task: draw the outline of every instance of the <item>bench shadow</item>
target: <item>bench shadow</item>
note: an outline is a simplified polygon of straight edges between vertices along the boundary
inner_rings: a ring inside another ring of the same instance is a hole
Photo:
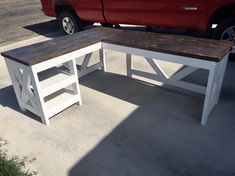
[[[7,107],[13,110],[23,114],[27,117],[28,117],[39,122],[41,122],[40,118],[35,115],[32,113],[28,111],[23,112],[20,108],[16,98],[14,90],[12,85],[5,87],[1,89],[0,90],[0,106]]]
[[[235,123],[234,119],[222,124],[220,120],[216,119],[210,122],[206,128],[200,126],[199,121],[202,102],[200,98],[175,92],[140,81],[134,79],[130,79],[120,75],[111,73],[105,73],[98,71],[80,79],[81,85],[109,95],[136,105],[139,107],[129,115],[115,128],[107,135],[90,151],[71,168],[68,174],[70,176],[94,176],[98,175],[107,176],[147,176],[158,176],[195,175],[206,176],[210,175],[221,176],[233,176],[235,173],[223,166],[233,166],[229,161],[214,161],[214,156],[223,158],[227,151],[217,153],[219,143],[224,145],[231,134],[235,131],[230,122]],[[222,135],[215,135],[219,131]],[[235,146],[235,142],[229,145]]]

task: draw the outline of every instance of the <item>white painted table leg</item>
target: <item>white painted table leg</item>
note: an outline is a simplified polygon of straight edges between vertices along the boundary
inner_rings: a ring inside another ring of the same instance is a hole
[[[101,68],[102,68],[106,67],[105,66],[104,64],[104,67],[103,67],[102,62],[102,61],[99,62],[93,65],[89,66],[88,65],[91,59],[93,53],[89,53],[85,55],[84,59],[80,68],[78,70],[77,68],[78,77],[80,78],[88,74]]]
[[[101,66],[101,70],[104,72],[106,72],[106,64],[105,51],[104,49],[100,49],[99,51]]]
[[[214,67],[210,69],[206,92],[205,97],[203,110],[201,122],[201,125],[205,125],[207,121],[209,114],[213,109],[216,104],[218,103],[222,86],[225,72],[226,67],[229,53],[219,62],[215,63],[215,65]]]
[[[127,77],[132,78],[132,55],[130,54],[126,54],[126,59],[127,73]]]
[[[225,57],[221,60],[221,63],[219,63],[219,69],[217,71],[219,75],[220,73],[220,78],[218,80],[218,94],[216,98],[216,102],[214,103],[218,104],[221,92],[222,84],[223,86],[223,81],[225,73],[228,60],[229,54],[228,52]]]
[[[212,103],[213,93],[213,88],[215,77],[216,71],[215,73],[216,69],[215,70],[216,66],[216,65],[210,69],[209,74],[207,85],[206,92],[205,96],[203,109],[201,121],[201,125],[205,125],[208,119],[208,116],[211,110],[212,110],[212,108],[213,104],[212,106],[213,101]]]
[[[12,83],[16,96],[19,106],[22,111],[26,111],[26,110],[23,105],[21,99],[21,93],[22,87],[21,86],[23,82],[23,73],[14,65],[12,61],[8,60],[9,59],[5,58],[5,62],[11,79]]]
[[[49,121],[44,112],[44,102],[43,98],[40,94],[40,90],[38,76],[36,72],[30,67],[21,64],[8,59],[5,59],[8,70],[9,71],[13,86],[16,94],[17,100],[21,109],[21,110],[25,111],[26,109],[41,117],[42,122],[47,125],[49,124]]]
[[[79,80],[77,79],[75,83],[75,84],[72,85],[74,91],[74,95],[75,93],[78,97],[79,101],[77,103],[78,105],[82,105],[81,93],[80,91]],[[69,65],[70,71],[71,73],[75,75],[76,78],[78,78],[77,70],[76,66],[76,62],[74,58],[70,63]]]
[[[34,92],[37,105],[38,110],[40,114],[41,119],[44,124],[49,125],[49,118],[46,114],[46,110],[45,105],[44,98],[41,93],[42,92],[40,86],[38,75],[38,73],[33,69],[31,69],[32,81],[33,88]]]

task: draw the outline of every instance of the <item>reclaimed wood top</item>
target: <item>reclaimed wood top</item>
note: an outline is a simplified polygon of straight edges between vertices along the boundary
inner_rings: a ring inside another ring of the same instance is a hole
[[[87,30],[82,32],[76,33],[73,35],[67,35],[60,37],[47,41],[38,43],[23,47],[11,50],[1,53],[1,55],[8,58],[25,65],[31,66],[45,61],[77,50],[97,43],[102,41],[101,40],[104,36],[113,35],[119,32],[118,30],[106,28],[92,28],[94,29]]]
[[[149,32],[133,31],[125,31],[123,32],[108,38],[104,39],[104,42],[114,44],[135,48],[170,54],[182,56],[190,57],[198,59],[213,61],[218,62],[230,51],[233,45],[230,41],[222,41],[209,39],[205,39],[186,36],[173,35],[169,35]]]
[[[3,56],[25,65],[31,66],[45,61],[53,58],[88,46],[102,41],[102,42],[120,45],[135,48],[177,55],[212,61],[219,62],[232,47],[234,45],[230,42],[226,41],[221,41],[197,38],[190,37],[184,36],[170,35],[146,32],[136,31],[123,30],[107,28],[99,27],[101,28],[95,28],[74,34],[75,35],[63,36],[58,38],[43,42],[8,51],[1,53]]]

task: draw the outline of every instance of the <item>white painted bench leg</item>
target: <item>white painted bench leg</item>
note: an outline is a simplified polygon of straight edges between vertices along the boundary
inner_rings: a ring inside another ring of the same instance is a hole
[[[127,73],[127,77],[132,78],[132,55],[130,54],[126,54],[126,61]]]
[[[82,105],[81,93],[80,91],[79,80],[77,79],[75,83],[75,84],[72,85],[74,93],[75,95],[76,93],[79,98],[79,101],[77,103],[78,105]],[[69,61],[69,67],[71,74],[72,74],[76,75],[74,76],[78,78],[77,70],[76,66],[76,62],[74,58],[70,63]]]
[[[50,121],[49,123],[49,117],[44,113],[46,112],[44,99],[41,93],[42,92],[41,90],[39,81],[38,74],[32,67],[30,70],[30,74],[31,76],[33,89],[35,96],[36,105],[38,110],[40,114],[41,119],[44,124],[49,125]]]
[[[224,77],[225,72],[229,53],[219,62],[210,70],[209,75],[205,97],[203,110],[201,122],[201,125],[205,125],[207,121],[209,113],[211,112],[214,106],[218,103],[220,95]]]
[[[205,125],[208,119],[209,114],[213,107],[214,106],[213,97],[214,96],[213,93],[214,80],[217,78],[215,78],[216,76],[216,65],[214,65],[209,71],[209,75],[207,85],[206,92],[205,96],[203,109],[201,121],[201,125]]]
[[[104,49],[100,49],[99,51],[101,66],[101,70],[104,72],[106,72],[106,64],[105,51]]]
[[[39,86],[38,74],[31,68],[33,67],[28,67],[16,62],[9,60],[10,59],[5,59],[6,63],[12,82],[12,84],[16,94],[17,100],[22,111],[26,111],[26,109],[28,109],[35,114],[41,117],[42,122],[47,125],[49,125],[49,121],[45,114],[44,113],[44,101],[43,97],[39,94],[40,91],[38,90]]]
[[[18,68],[13,65],[11,61],[10,61],[6,58],[5,57],[5,62],[11,79],[12,83],[12,85],[14,89],[16,96],[19,106],[22,111],[26,111],[26,109],[25,109],[21,100],[21,92],[22,88],[21,86],[23,82],[23,77],[22,73],[18,70]]]
[[[225,57],[221,60],[221,63],[219,63],[219,69],[217,71],[220,76],[220,78],[218,80],[218,91],[217,96],[215,102],[217,104],[218,104],[221,92],[222,84],[223,86],[223,81],[225,73],[228,60],[229,54],[228,52]]]
[[[93,53],[89,53],[85,55],[84,59],[80,68],[77,71],[79,79],[80,78],[96,70],[100,69],[105,72],[106,72],[106,64],[105,55],[105,51],[104,49],[100,49],[99,52],[100,62],[97,63],[88,67],[88,65],[91,59]]]
[[[99,69],[103,67],[102,63],[101,62],[101,61],[95,64],[88,67],[88,65],[91,59],[93,53],[88,53],[90,54],[86,54],[82,63],[81,67],[78,70],[77,68],[78,77],[80,78],[90,73]]]

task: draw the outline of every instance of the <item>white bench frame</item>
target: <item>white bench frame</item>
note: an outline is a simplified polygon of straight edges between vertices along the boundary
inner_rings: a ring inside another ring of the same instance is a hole
[[[6,58],[5,59],[10,74],[17,99],[22,110],[26,109],[41,117],[43,123],[49,125],[49,118],[78,101],[81,105],[81,101],[78,78],[90,73],[98,69],[106,72],[105,53],[105,49],[119,52],[126,53],[127,77],[131,78],[135,75],[158,81],[181,88],[205,95],[204,103],[201,120],[201,125],[205,125],[208,119],[208,117],[214,106],[218,103],[219,99],[224,76],[229,54],[229,51],[220,62],[209,61],[205,60],[181,56],[163,53],[140,49],[117,45],[103,42],[100,42],[72,52],[29,67]],[[77,79],[75,88],[77,93],[77,98],[61,107],[54,113],[49,115],[45,112],[43,97],[40,88],[37,75],[38,72],[48,69],[59,64],[62,64],[68,61],[71,61],[68,67],[72,72],[76,69],[76,64],[75,59],[81,56],[85,56],[82,65],[77,69],[77,73],[73,73]],[[182,79],[199,68],[209,70],[207,85],[203,86],[183,81]],[[135,55],[144,57],[156,73],[155,74],[139,70],[132,68],[132,55]],[[160,60],[185,65],[186,67],[170,77],[163,70],[158,63],[158,60]],[[94,51],[99,51],[100,57],[100,62],[89,67],[88,64]],[[20,68],[24,69],[26,74],[23,74],[23,78],[19,78],[20,73],[15,68]],[[33,105],[37,105],[34,108],[26,106],[25,101],[29,100],[30,99]],[[31,85],[35,93],[32,96]]]
[[[208,119],[210,113],[219,100],[221,90],[224,76],[228,59],[229,52],[225,55],[223,59],[219,62],[210,61],[199,59],[187,57],[163,53],[146,50],[134,48],[112,44],[107,43],[103,43],[103,48],[108,49],[114,51],[126,53],[127,67],[127,76],[131,77],[135,75],[162,82],[171,85],[192,91],[201,94],[205,95],[204,103],[201,120],[201,125],[205,125]],[[207,83],[206,87],[187,82],[180,80],[193,72],[199,68],[209,70],[209,74]],[[152,67],[157,74],[148,73],[150,72],[145,72],[132,68],[132,60],[131,55],[143,56]],[[186,65],[187,67],[181,70],[174,75],[170,77],[167,75],[157,62],[159,60]]]

